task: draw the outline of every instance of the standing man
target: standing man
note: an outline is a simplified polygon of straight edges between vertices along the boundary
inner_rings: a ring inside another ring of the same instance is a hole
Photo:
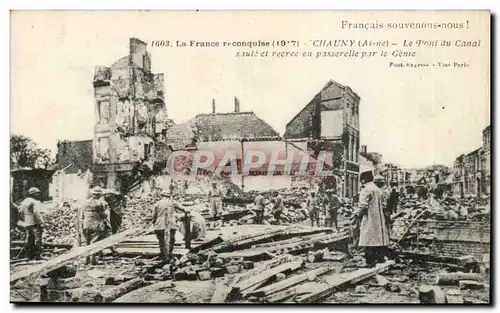
[[[107,203],[109,204],[110,214],[110,219],[111,233],[116,234],[121,226],[122,222],[122,209],[124,205],[124,197],[118,191],[110,190],[108,194],[109,196]]]
[[[381,190],[373,181],[373,174],[370,172],[366,172],[361,175],[361,183],[365,185],[360,194],[359,209],[356,215],[361,220],[359,246],[364,247],[365,249],[366,267],[374,267],[378,263],[383,263],[388,252],[389,240],[389,236],[383,209],[383,195]]]
[[[259,192],[254,201],[255,208],[254,209],[254,210],[256,214],[255,220],[255,224],[262,224],[263,222],[263,216],[265,208],[266,202],[267,202],[263,194],[263,192]]]
[[[109,208],[106,202],[102,199],[103,191],[102,187],[96,186],[91,191],[91,197],[84,206],[83,213],[83,230],[87,246],[90,245],[105,238],[111,227],[109,220]],[[97,260],[95,255],[87,256],[87,264],[90,263],[93,265],[97,264]]]
[[[374,179],[374,183],[382,192],[382,205],[384,216],[385,219],[388,232],[390,233],[390,215],[391,213],[389,209],[388,203],[390,195],[390,191],[386,188],[385,183],[385,179],[384,177],[380,175],[376,175]]]
[[[274,204],[273,211],[273,215],[278,225],[280,224],[280,218],[284,208],[284,204],[282,196],[280,195],[278,191],[275,191],[274,194],[274,201],[273,199]]]
[[[338,211],[340,207],[341,203],[339,198],[336,194],[336,190],[334,189],[328,189],[326,192],[326,197],[324,203],[324,205],[326,209],[326,227],[333,227],[334,224],[336,229],[338,232]]]
[[[31,187],[28,192],[28,197],[23,200],[19,207],[24,216],[24,221],[20,223],[26,230],[26,242],[24,247],[28,260],[36,259],[37,260],[41,260],[42,246],[42,237],[44,222],[40,210],[41,201],[39,201],[41,192],[37,187]]]
[[[215,217],[222,213],[222,202],[221,193],[217,187],[217,186],[216,182],[212,182],[212,189],[210,190],[208,195],[210,200],[210,206],[212,214]]]
[[[309,198],[307,199],[306,206],[308,208],[311,222],[311,226],[315,226],[314,225],[315,220],[318,227],[320,226],[319,220],[320,222],[320,216],[319,218],[320,210],[320,206],[318,198],[316,196],[315,191],[311,190]]]
[[[172,253],[175,242],[175,234],[177,230],[175,215],[175,210],[178,210],[186,214],[189,214],[187,210],[181,205],[172,199],[172,195],[169,191],[165,190],[161,192],[161,198],[154,206],[153,219],[153,223],[155,227],[155,233],[159,241],[160,253],[160,257],[164,260],[168,260]]]
[[[397,186],[395,185],[393,185],[391,190],[390,193],[388,203],[388,208],[389,214],[396,213],[399,200],[400,193],[397,190]]]

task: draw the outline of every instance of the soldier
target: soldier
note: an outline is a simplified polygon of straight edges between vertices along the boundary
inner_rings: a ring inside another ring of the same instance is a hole
[[[263,192],[259,192],[254,201],[255,208],[254,210],[256,214],[255,220],[255,224],[262,224],[263,222],[263,216],[265,208],[266,202],[267,202],[263,194]]]
[[[162,199],[154,205],[153,221],[155,228],[155,233],[159,241],[160,253],[160,257],[164,260],[168,260],[172,254],[175,241],[175,235],[177,230],[177,226],[175,216],[175,210],[181,211],[189,216],[189,212],[179,203],[172,199],[172,195],[168,189],[161,192]]]
[[[280,195],[278,191],[275,191],[274,194],[274,201],[273,199],[274,204],[273,211],[273,215],[275,219],[277,224],[279,225],[280,223],[281,214],[282,214],[284,207],[283,199],[281,195]]]
[[[91,190],[91,197],[84,206],[83,211],[83,230],[87,246],[104,239],[111,227],[109,220],[109,208],[106,202],[102,199],[103,191],[101,187],[96,187]],[[92,255],[86,258],[87,264],[90,263],[93,265],[97,264],[97,260],[95,255]]]
[[[24,216],[24,221],[20,223],[26,230],[26,242],[24,247],[28,259],[30,260],[34,259],[41,260],[42,246],[42,237],[44,222],[40,210],[41,203],[39,200],[41,192],[37,187],[31,187],[28,192],[28,197],[23,200],[19,207]]]
[[[356,217],[360,220],[360,233],[359,246],[364,247],[365,249],[366,267],[374,267],[378,263],[383,263],[388,252],[389,240],[389,236],[383,210],[383,199],[382,191],[377,187],[373,181],[373,175],[369,172],[362,174],[361,183],[365,185],[360,194],[359,209],[356,213]]]
[[[337,231],[338,229],[338,211],[340,207],[341,203],[339,198],[336,194],[336,190],[334,189],[329,189],[325,192],[327,193],[324,201],[326,217],[326,227],[333,227],[334,224],[336,229]]]
[[[308,199],[307,198],[306,206],[308,209],[311,222],[311,226],[314,226],[314,221],[316,221],[317,226],[320,226],[320,222],[319,224],[320,219],[319,214],[320,216],[320,204],[318,199],[314,191],[310,191],[310,195]]]
[[[208,196],[210,200],[210,206],[212,214],[215,217],[222,213],[222,202],[221,193],[217,187],[217,185],[214,181],[212,184],[212,188],[209,192]]]

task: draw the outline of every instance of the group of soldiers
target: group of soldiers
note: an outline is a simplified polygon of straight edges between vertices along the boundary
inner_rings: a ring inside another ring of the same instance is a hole
[[[314,226],[315,222],[317,226],[321,226],[320,223],[320,214],[322,210],[325,217],[325,227],[331,227],[335,226],[338,231],[338,213],[339,209],[342,205],[342,201],[337,195],[337,191],[334,189],[327,189],[324,193],[321,194],[311,189],[310,194],[306,202],[306,207],[308,208],[309,216],[311,222],[311,226]]]
[[[85,244],[90,245],[102,240],[118,232],[121,226],[122,218],[122,209],[125,205],[125,197],[118,192],[97,186],[90,189],[89,198],[81,205],[77,205],[75,212],[77,223],[76,229],[77,235],[77,245]],[[184,217],[190,220],[190,232],[180,226],[179,231],[184,235],[196,239],[202,239],[206,234],[204,218],[197,212],[193,212],[176,201],[173,194],[170,190],[161,190],[158,201],[152,207],[152,227],[158,239],[160,248],[160,256],[164,259],[170,259],[175,242],[175,235],[179,227],[176,217],[176,212],[182,213]],[[40,191],[37,187],[33,187],[28,190],[28,195],[15,210],[21,218],[15,225],[26,231],[25,254],[28,259],[41,259],[42,247],[42,237],[44,226],[44,220],[41,212]],[[90,255],[86,261],[91,264],[97,264],[98,255]],[[115,248],[111,247],[112,253],[116,253]]]

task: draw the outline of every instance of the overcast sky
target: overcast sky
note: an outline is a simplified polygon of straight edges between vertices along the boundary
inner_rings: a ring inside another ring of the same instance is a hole
[[[12,14],[11,61],[11,132],[30,136],[40,146],[55,151],[57,140],[83,140],[92,138],[95,119],[92,81],[95,64],[108,66],[128,53],[129,37],[136,37],[149,42],[156,39],[171,40],[258,40],[287,39],[305,41],[317,39],[353,39],[394,40],[427,38],[434,39],[482,39],[482,48],[443,49],[421,49],[415,62],[466,61],[470,64],[467,69],[395,69],[388,66],[389,59],[344,60],[330,59],[317,60],[305,59],[272,60],[266,59],[237,59],[233,54],[244,49],[188,48],[148,48],[152,55],[152,71],[165,73],[166,103],[169,117],[179,124],[200,113],[211,112],[211,99],[215,98],[218,112],[233,111],[233,96],[240,98],[241,111],[253,111],[282,134],[288,121],[295,116],[330,79],[349,86],[361,97],[360,108],[361,144],[368,145],[368,150],[382,153],[385,161],[408,167],[424,166],[437,163],[451,165],[458,154],[470,152],[481,145],[481,133],[490,121],[488,44],[487,21],[478,15],[460,16],[453,12],[423,15],[407,13],[397,17],[397,21],[469,20],[470,29],[460,31],[349,31],[340,29],[341,20],[359,21],[395,21],[395,14],[286,12],[280,14],[261,12],[231,14],[227,12],[151,13],[116,12],[112,13],[58,12],[52,13],[23,12]]]

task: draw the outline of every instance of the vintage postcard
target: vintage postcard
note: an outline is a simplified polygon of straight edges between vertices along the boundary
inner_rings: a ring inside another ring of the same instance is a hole
[[[71,303],[214,303],[439,304],[490,304],[491,199],[490,34],[490,11],[11,11],[10,258],[10,302]]]

